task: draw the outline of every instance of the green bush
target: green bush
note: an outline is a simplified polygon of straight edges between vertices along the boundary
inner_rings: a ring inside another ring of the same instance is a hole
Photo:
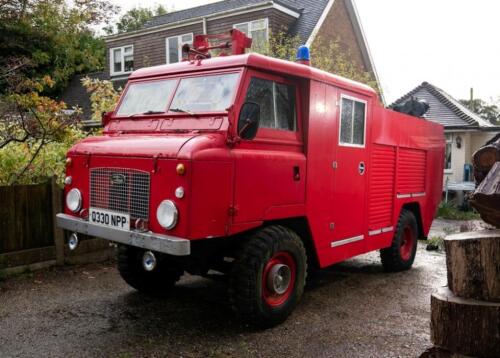
[[[65,175],[65,159],[67,150],[77,141],[85,137],[85,133],[75,128],[67,132],[67,135],[62,142],[53,142],[45,144],[40,151],[31,164],[29,164],[34,150],[38,143],[32,141],[28,141],[23,143],[11,143],[0,150],[0,185],[11,185],[15,179],[15,184],[35,184],[45,182],[48,177],[57,176],[58,183],[62,185]],[[17,177],[24,169],[27,165],[27,169],[22,176]]]
[[[457,220],[474,220],[480,218],[479,214],[473,211],[462,211],[458,209],[454,202],[450,201],[447,202],[443,201],[439,205],[436,217],[444,219]]]
[[[46,181],[48,177],[56,176],[61,185],[64,179],[65,161],[65,155],[67,151],[74,143],[87,135],[80,127],[80,118],[81,112],[79,108],[68,109],[65,103],[43,95],[44,88],[54,86],[54,82],[48,75],[36,80],[24,78],[18,74],[16,90],[0,97],[0,185],[27,184],[35,184]]]

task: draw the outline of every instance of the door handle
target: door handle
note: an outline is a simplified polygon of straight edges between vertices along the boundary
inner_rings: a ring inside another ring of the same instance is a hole
[[[364,162],[363,161],[359,163],[358,170],[360,175],[363,175],[365,173],[366,167]]]
[[[300,170],[299,166],[294,166],[293,169],[293,175],[294,181],[300,181]]]

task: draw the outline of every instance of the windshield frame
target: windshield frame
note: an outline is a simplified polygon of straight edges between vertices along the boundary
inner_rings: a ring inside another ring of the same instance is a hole
[[[182,79],[197,77],[215,76],[219,75],[236,74],[238,75],[236,81],[235,88],[230,103],[230,107],[234,105],[242,84],[243,68],[231,69],[213,71],[205,71],[186,73],[181,73],[174,75],[169,75],[152,78],[141,78],[128,81],[122,94],[113,112],[113,118],[120,119],[133,119],[167,117],[173,117],[200,116],[213,114],[216,115],[227,114],[227,109],[216,111],[196,111],[192,113],[184,112],[175,112],[169,111]],[[130,87],[134,84],[139,83],[147,83],[164,80],[175,80],[174,89],[168,99],[167,104],[163,113],[145,114],[140,114],[118,115],[118,111],[122,104]]]

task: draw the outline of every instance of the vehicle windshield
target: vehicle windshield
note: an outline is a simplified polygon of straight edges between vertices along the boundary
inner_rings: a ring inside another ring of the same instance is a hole
[[[224,111],[230,106],[236,86],[238,74],[234,73],[230,74],[186,78],[181,80],[170,108],[171,111],[201,112]]]
[[[191,114],[194,112],[213,112],[224,111],[231,105],[238,80],[238,73],[194,77],[177,79],[163,80],[142,83],[140,82],[130,84],[120,105],[116,113],[119,116],[131,116],[141,114],[147,115],[152,114],[165,113],[167,110],[168,103],[174,91],[176,91],[168,111],[175,112],[183,112]]]
[[[161,80],[157,81],[141,83],[134,83],[129,86],[127,90],[124,98],[117,112],[117,116],[128,116],[136,114],[161,113],[164,113],[168,105],[168,101],[174,91],[177,80]]]

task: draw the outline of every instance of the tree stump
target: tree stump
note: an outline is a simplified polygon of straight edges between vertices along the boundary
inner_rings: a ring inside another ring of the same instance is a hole
[[[431,295],[431,337],[434,344],[456,353],[477,357],[494,358],[500,357],[500,303],[487,302],[456,297],[448,288],[444,288]]]
[[[483,231],[463,233],[447,236],[444,241],[447,268],[448,286],[455,296],[463,298],[469,298],[493,302],[500,302],[500,230],[483,230]]]
[[[422,353],[419,357],[420,358],[472,358],[469,356],[467,356],[449,351],[439,347],[433,346],[434,347],[428,349]]]

